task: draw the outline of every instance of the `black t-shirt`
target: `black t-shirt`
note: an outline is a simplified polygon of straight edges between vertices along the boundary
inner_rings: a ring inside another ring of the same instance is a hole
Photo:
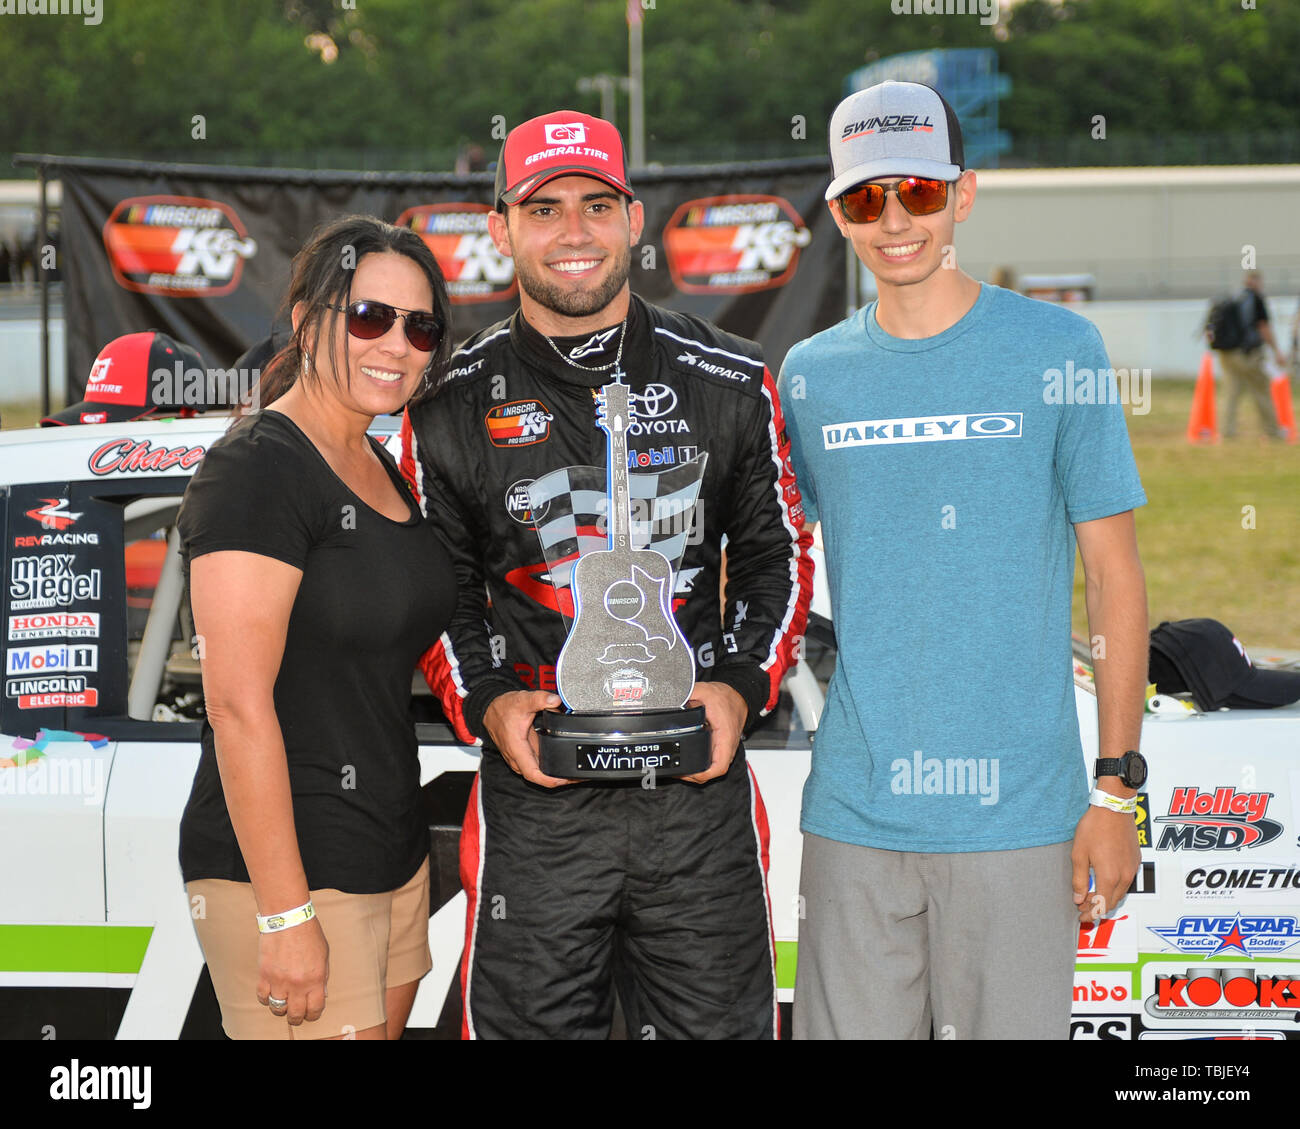
[[[1250,351],[1263,344],[1263,337],[1258,328],[1259,322],[1268,322],[1270,318],[1266,303],[1261,295],[1248,287],[1243,290],[1238,302],[1242,324],[1243,339],[1239,348],[1244,351]]]
[[[428,853],[428,833],[420,802],[418,752],[409,707],[413,671],[420,656],[446,628],[456,603],[456,577],[440,539],[423,517],[389,454],[371,441],[411,512],[406,522],[396,522],[370,508],[339,479],[305,434],[286,416],[271,409],[241,421],[210,448],[188,488],[178,518],[186,571],[193,557],[220,550],[243,550],[285,561],[304,572],[289,621],[283,659],[274,688],[274,701],[287,755],[297,836],[309,887],[368,894],[396,889],[412,877]],[[250,880],[229,817],[216,762],[212,729],[204,724],[201,759],[181,825],[180,860],[184,879]]]

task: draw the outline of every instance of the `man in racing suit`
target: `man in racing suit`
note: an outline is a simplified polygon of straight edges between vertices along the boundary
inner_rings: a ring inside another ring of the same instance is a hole
[[[522,310],[465,341],[439,394],[410,413],[403,425],[403,465],[427,514],[443,531],[462,586],[453,624],[421,664],[461,740],[485,747],[461,838],[461,878],[469,900],[462,980],[465,1037],[606,1038],[610,1030],[616,982],[631,1038],[771,1038],[777,1034],[773,939],[766,885],[768,837],[764,807],[738,741],[773,705],[804,628],[811,585],[811,560],[774,382],[756,346],[688,316],[654,307],[629,294],[628,265],[644,221],[627,181],[621,136],[610,122],[562,111],[517,126],[504,143],[489,229],[500,251],[514,258]],[[574,607],[568,577],[579,553],[604,546],[606,434],[596,426],[594,392],[617,374],[630,386],[636,416],[627,436],[634,528],[675,565],[675,616],[694,652],[697,682],[690,703],[704,706],[711,732],[712,765],[691,778],[569,784],[542,774],[532,722],[538,710],[560,706],[554,670]],[[723,535],[728,539],[725,600],[720,600]]]

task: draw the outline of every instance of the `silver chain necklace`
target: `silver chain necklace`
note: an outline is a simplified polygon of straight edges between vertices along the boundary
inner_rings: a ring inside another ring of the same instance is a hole
[[[599,366],[589,366],[581,364],[572,358],[565,355],[548,335],[542,334],[557,356],[567,364],[582,370],[595,373],[601,373],[614,370],[612,374],[615,379],[621,382],[626,373],[621,370],[620,365],[626,334],[627,314],[620,325],[620,337],[614,362]]]

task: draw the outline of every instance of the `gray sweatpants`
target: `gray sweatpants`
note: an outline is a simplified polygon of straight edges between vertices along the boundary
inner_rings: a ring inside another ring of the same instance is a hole
[[[1017,850],[940,854],[890,851],[843,843],[805,833],[800,884],[805,917],[800,923],[792,1034],[797,1039],[927,1039],[932,1031],[938,1039],[1068,1039],[1079,924],[1071,889],[1070,842]]]

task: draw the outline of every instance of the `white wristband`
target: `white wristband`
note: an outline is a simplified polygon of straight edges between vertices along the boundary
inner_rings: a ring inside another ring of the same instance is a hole
[[[1090,805],[1102,807],[1120,814],[1131,814],[1135,812],[1137,807],[1137,799],[1136,795],[1127,799],[1116,796],[1100,788],[1094,788],[1091,793],[1089,799]]]
[[[268,915],[256,915],[259,933],[271,933],[294,927],[309,921],[315,917],[314,904],[310,900],[305,904],[280,914]]]

